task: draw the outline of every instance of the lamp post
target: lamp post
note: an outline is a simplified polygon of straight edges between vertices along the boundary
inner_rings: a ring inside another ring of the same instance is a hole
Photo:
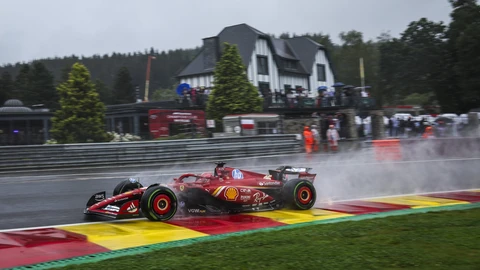
[[[148,58],[147,65],[146,78],[145,91],[144,98],[144,102],[148,102],[149,90],[150,71],[151,67],[151,60],[153,59],[157,59],[153,56],[149,55]]]

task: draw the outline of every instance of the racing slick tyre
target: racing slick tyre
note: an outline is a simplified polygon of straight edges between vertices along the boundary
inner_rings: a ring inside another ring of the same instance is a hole
[[[114,189],[113,194],[113,196],[115,196],[125,192],[144,187],[139,182],[132,178],[120,182]]]
[[[147,189],[142,196],[140,204],[142,211],[143,215],[147,218],[152,221],[166,221],[170,219],[174,216],[177,211],[177,198],[173,191],[167,187],[157,185]]]
[[[316,201],[316,191],[313,183],[307,180],[299,179],[292,179],[287,182],[284,186],[282,192],[282,196],[285,202],[285,206],[289,207],[294,209],[305,210],[309,209],[313,207]]]

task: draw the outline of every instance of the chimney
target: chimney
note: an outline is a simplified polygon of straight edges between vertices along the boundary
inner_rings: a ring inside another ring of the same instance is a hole
[[[204,53],[204,60],[203,58],[204,65],[204,69],[213,69],[219,59],[219,52],[220,54],[218,37],[214,36],[216,37],[211,37],[203,39]]]

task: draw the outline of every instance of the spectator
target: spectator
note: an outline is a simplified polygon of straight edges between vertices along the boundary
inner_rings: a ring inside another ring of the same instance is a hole
[[[313,138],[313,152],[318,152],[319,148],[320,139],[320,135],[317,129],[317,127],[316,125],[312,125],[311,128],[311,130]]]
[[[336,152],[337,150],[338,152],[338,145],[339,135],[337,131],[334,127],[334,125],[330,125],[328,130],[327,132],[327,136],[331,150]]]
[[[305,126],[304,129],[303,135],[304,139],[305,149],[306,153],[309,154],[312,152],[313,141],[314,141],[312,133],[310,130],[311,129],[307,126]]]

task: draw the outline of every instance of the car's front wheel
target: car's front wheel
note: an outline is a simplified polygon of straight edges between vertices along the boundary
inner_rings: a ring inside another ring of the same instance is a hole
[[[173,191],[167,187],[163,186],[154,186],[147,189],[142,196],[140,203],[143,215],[148,219],[152,221],[165,221],[169,220],[174,216],[177,211],[177,198]]]

